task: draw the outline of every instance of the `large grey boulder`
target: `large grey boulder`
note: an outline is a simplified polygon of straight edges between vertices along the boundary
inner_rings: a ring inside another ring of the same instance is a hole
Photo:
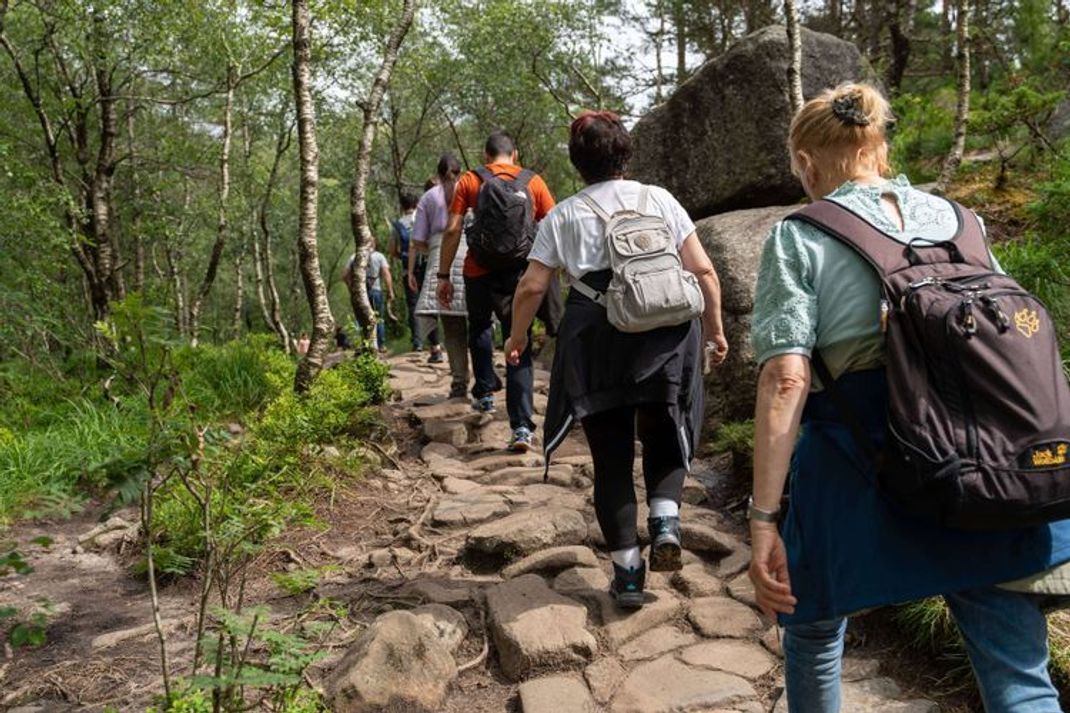
[[[787,77],[789,54],[785,28],[773,26],[744,37],[724,54],[706,63],[664,103],[654,108],[637,123],[632,133],[636,145],[630,171],[637,180],[667,187],[695,219],[738,208],[789,204],[802,197],[802,190],[790,170],[786,141],[791,116]],[[806,98],[844,82],[867,78],[870,70],[855,45],[833,36],[802,29],[802,85]]]
[[[448,688],[457,675],[456,665],[451,653],[435,631],[413,614],[406,611],[393,611],[381,616],[360,635],[325,681],[325,690],[333,711],[340,713],[363,713],[392,707],[396,710],[419,711],[440,711]]]
[[[755,290],[762,248],[771,228],[797,208],[779,206],[735,211],[697,221],[697,235],[716,268],[722,287],[722,314],[730,351],[724,364],[712,370],[706,379],[706,409],[708,418],[713,425],[726,421],[753,418],[757,381],[757,367],[751,343],[751,316],[754,309]]]

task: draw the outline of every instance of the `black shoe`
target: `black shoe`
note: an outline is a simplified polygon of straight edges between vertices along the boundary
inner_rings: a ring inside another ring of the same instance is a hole
[[[649,558],[651,571],[679,571],[682,567],[680,529],[680,520],[678,516],[668,516],[647,518],[651,541],[651,549]]]
[[[613,562],[614,577],[610,585],[609,593],[616,601],[619,607],[626,609],[640,609],[644,603],[644,597],[643,590],[645,582],[646,567],[642,564],[637,568],[626,569]]]

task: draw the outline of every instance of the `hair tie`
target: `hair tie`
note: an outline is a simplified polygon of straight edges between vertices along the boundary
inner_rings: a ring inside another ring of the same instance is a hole
[[[870,119],[863,110],[861,106],[861,102],[862,96],[858,93],[852,93],[836,98],[832,103],[832,114],[843,123],[850,126],[863,127],[869,126],[871,122]]]

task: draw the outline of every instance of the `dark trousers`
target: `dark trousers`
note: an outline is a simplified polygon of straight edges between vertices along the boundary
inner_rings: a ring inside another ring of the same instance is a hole
[[[671,499],[679,503],[687,470],[680,449],[679,437],[667,404],[654,403],[617,408],[583,418],[582,424],[591,452],[595,471],[594,500],[596,515],[608,547],[612,551],[637,546],[637,505],[633,481],[636,434],[643,446],[643,471],[648,500],[657,497]]]
[[[493,316],[497,315],[505,335],[510,334],[513,296],[523,270],[518,269],[491,273],[475,278],[465,278],[465,284],[468,315],[469,345],[475,382],[471,392],[477,400],[500,389],[501,383],[494,368]],[[529,329],[529,345],[522,355],[518,366],[506,365],[506,400],[510,424],[513,429],[524,427],[533,430],[533,371]]]
[[[403,278],[405,289],[407,312],[407,321],[410,331],[413,350],[419,350],[423,347],[419,336],[416,324],[416,316],[415,311],[426,273],[427,260],[417,258],[414,267],[414,274],[417,284],[416,291],[410,288],[407,278]],[[430,346],[435,347],[440,344],[437,325],[429,334],[427,338]],[[403,265],[407,265],[407,259],[403,261]]]

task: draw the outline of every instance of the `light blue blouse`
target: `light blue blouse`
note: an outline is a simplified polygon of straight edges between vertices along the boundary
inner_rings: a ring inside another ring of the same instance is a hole
[[[819,348],[833,375],[875,367],[883,364],[883,340],[880,328],[880,283],[873,269],[850,248],[806,223],[786,220],[775,224],[764,246],[759,270],[752,326],[752,343],[759,363],[781,354],[797,353],[809,356],[814,348]],[[876,187],[847,182],[826,197],[864,217],[874,226],[905,244],[911,239],[920,237],[939,242],[954,237],[959,222],[953,208],[946,200],[913,188],[903,175]],[[902,231],[885,212],[880,197],[888,193],[896,198],[905,224]]]

